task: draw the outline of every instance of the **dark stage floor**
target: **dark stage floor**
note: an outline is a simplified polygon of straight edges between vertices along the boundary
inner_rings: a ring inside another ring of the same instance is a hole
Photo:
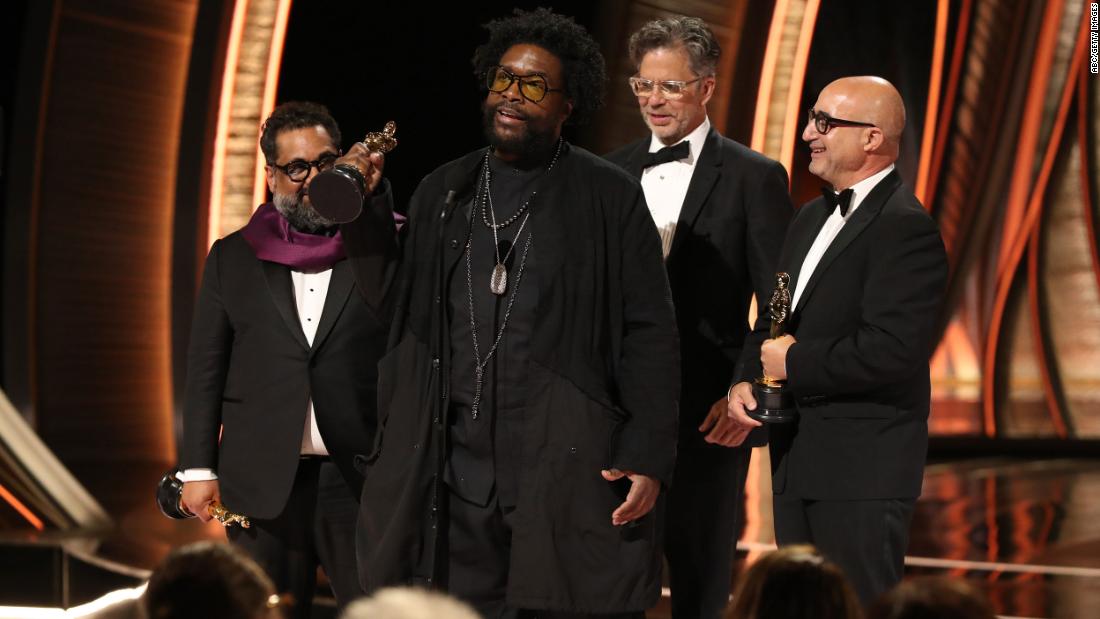
[[[967,580],[986,594],[999,616],[1062,619],[1094,619],[1100,616],[1100,459],[1027,459],[997,458],[934,462],[926,468],[924,488],[914,516],[906,575],[943,574]],[[738,570],[757,553],[770,547],[770,511],[762,500],[756,541],[742,542]],[[653,619],[670,617],[667,598],[647,616]]]
[[[926,470],[923,495],[917,506],[910,547],[909,573],[944,573],[966,579],[986,592],[998,613],[1009,616],[1064,618],[1094,618],[1100,616],[1100,459],[1073,459],[1045,460],[984,459],[930,464]]]
[[[916,508],[907,574],[945,574],[966,579],[986,593],[999,614],[1014,617],[1070,619],[1100,617],[1100,497],[1100,459],[1022,459],[1000,458],[933,462],[926,470],[924,493]],[[163,471],[159,465],[125,467],[125,471],[100,466],[93,475],[82,474],[92,492],[116,518],[117,528],[97,543],[87,542],[79,545],[100,558],[142,570],[151,567],[173,546],[202,538],[222,538],[217,525],[169,521],[157,512],[151,497],[153,485]],[[739,569],[770,542],[770,516],[765,493],[753,502],[750,483],[750,531],[757,531],[741,544]],[[667,598],[648,615],[652,618],[669,617]]]

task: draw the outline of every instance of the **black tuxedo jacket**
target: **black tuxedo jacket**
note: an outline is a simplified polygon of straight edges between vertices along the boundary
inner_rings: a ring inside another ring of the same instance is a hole
[[[289,267],[259,259],[238,231],[214,243],[207,258],[192,327],[189,349],[181,468],[213,468],[219,478],[222,501],[229,509],[257,518],[272,518],[280,513],[290,493],[298,463],[309,398],[313,400],[318,427],[331,455],[357,498],[363,482],[351,459],[370,450],[376,425],[377,362],[385,350],[389,323],[383,298],[392,265],[394,231],[388,190],[383,197],[372,200],[356,223],[341,227],[348,258],[335,264],[313,344],[308,344],[299,322]]]
[[[767,300],[774,286],[779,249],[793,210],[788,191],[787,174],[780,164],[721,135],[711,127],[701,151],[684,200],[666,264],[681,341],[682,379],[679,440],[680,448],[699,448],[707,445],[698,429],[712,405],[726,394],[747,337],[758,345],[766,337],[770,322],[761,318],[750,336],[747,318],[752,295]],[[607,158],[640,179],[650,143],[649,137],[607,154]]]
[[[788,387],[796,397],[800,414],[797,424],[771,427],[773,492],[789,492],[804,499],[857,500],[919,497],[926,452],[930,389],[928,359],[935,343],[935,323],[946,285],[947,269],[946,255],[937,225],[894,171],[877,184],[850,217],[815,268],[791,314],[789,331],[797,340],[787,354]],[[803,205],[791,223],[780,259],[780,269],[791,273],[791,291],[795,290],[804,258],[831,211],[822,197]],[[745,351],[743,381],[760,374],[759,349]]]

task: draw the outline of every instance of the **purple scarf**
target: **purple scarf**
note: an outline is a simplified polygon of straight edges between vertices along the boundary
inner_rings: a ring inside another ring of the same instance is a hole
[[[304,233],[292,228],[287,220],[277,210],[270,201],[259,207],[241,233],[259,259],[285,265],[296,271],[308,273],[314,273],[327,270],[346,256],[340,232],[332,236]]]

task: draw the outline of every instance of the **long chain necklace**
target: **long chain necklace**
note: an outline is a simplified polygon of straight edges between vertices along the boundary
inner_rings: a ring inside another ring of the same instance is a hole
[[[531,244],[532,234],[529,230],[521,257],[514,286],[508,300],[504,315],[491,347],[483,359],[480,354],[476,316],[474,307],[472,269],[472,245],[469,239],[466,245],[466,272],[468,299],[475,364],[475,390],[473,400],[471,404],[471,416],[475,421],[479,416],[479,411],[484,381],[485,369],[491,359],[497,351],[508,323],[513,306],[520,287],[525,264]],[[519,230],[521,234],[526,218]],[[517,232],[517,241],[520,236]]]
[[[487,148],[483,165],[483,180],[484,192],[482,196],[482,219],[484,224],[492,230],[494,242],[495,264],[490,276],[490,290],[494,295],[501,296],[507,291],[508,283],[508,271],[506,264],[507,260],[515,246],[530,215],[528,208],[537,194],[537,190],[533,192],[514,214],[503,222],[498,224],[491,196],[491,176],[489,162],[490,153]],[[522,214],[523,220],[511,246],[502,259],[499,249],[500,245],[498,235],[498,230],[506,228],[518,219]],[[544,174],[548,174],[553,168],[561,151],[563,140],[559,138],[555,152]]]
[[[489,162],[490,150],[487,149],[483,163],[482,188],[482,221],[493,233],[495,263],[490,280],[490,291],[498,297],[504,295],[508,287],[508,272],[505,264],[515,248],[530,217],[529,207],[538,191],[533,192],[514,214],[501,223],[497,222],[491,198],[491,177]],[[532,232],[528,231],[515,279],[515,283],[510,294],[501,323],[490,348],[484,357],[481,356],[473,294],[472,261],[472,234],[465,247],[466,263],[467,294],[475,365],[475,391],[471,406],[471,416],[475,421],[479,417],[486,367],[497,351],[506,329],[520,286],[526,262],[532,241]],[[522,216],[522,221],[511,246],[502,258],[500,254],[499,230],[508,227]],[[563,140],[559,138],[554,154],[544,174],[552,170],[561,152]]]

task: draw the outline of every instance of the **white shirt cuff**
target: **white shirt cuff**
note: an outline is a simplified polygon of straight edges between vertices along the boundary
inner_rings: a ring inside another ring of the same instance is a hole
[[[182,482],[210,481],[219,479],[212,469],[204,468],[187,469],[177,474],[177,479]]]

